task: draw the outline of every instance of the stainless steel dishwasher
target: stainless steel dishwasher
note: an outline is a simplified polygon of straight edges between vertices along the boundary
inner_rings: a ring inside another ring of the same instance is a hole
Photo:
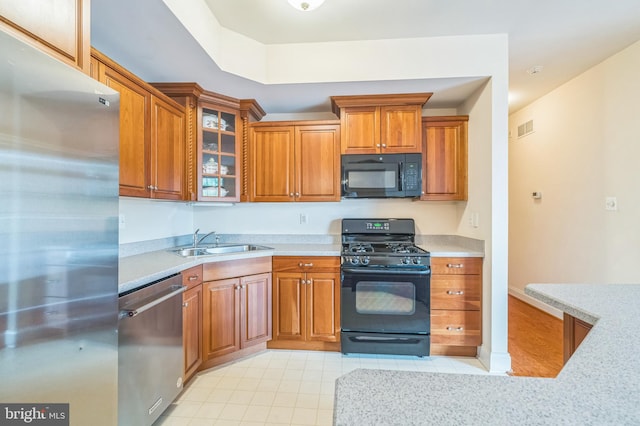
[[[120,307],[118,334],[118,422],[120,426],[136,425],[134,426],[151,425],[172,402],[182,389],[183,357],[182,293],[186,287],[183,287],[181,274],[175,274],[137,289],[119,295],[119,309]]]

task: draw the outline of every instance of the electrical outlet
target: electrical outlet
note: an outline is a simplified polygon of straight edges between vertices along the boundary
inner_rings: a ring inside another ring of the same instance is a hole
[[[124,214],[120,214],[119,217],[119,229],[125,229],[126,225],[125,215]]]
[[[302,224],[308,224],[308,215],[304,213],[300,213],[299,218],[299,223]]]
[[[618,210],[617,197],[606,197],[605,200],[605,209],[610,211],[614,211]]]

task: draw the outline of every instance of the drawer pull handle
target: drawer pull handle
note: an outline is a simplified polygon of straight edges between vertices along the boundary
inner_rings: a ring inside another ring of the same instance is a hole
[[[299,263],[298,266],[301,267],[313,267],[313,263]]]
[[[193,276],[189,276],[188,279],[190,281],[194,281],[198,279],[200,277],[197,275],[191,275]]]
[[[465,292],[461,290],[457,291],[449,290],[447,292],[448,295],[463,295],[464,293]]]
[[[455,331],[460,332],[464,330],[464,328],[462,327],[457,327],[449,326],[445,329],[448,331]]]
[[[447,264],[447,267],[450,268],[463,268],[464,266],[464,264],[452,264],[451,263]]]

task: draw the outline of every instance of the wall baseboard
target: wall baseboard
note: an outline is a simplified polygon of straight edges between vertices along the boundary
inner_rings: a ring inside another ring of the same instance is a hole
[[[540,301],[525,294],[523,290],[518,289],[514,288],[509,288],[509,294],[539,309],[545,312],[562,320],[563,318],[563,311],[546,304]]]

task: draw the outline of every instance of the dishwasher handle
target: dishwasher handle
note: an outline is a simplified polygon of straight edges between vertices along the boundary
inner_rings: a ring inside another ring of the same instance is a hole
[[[120,310],[120,318],[132,318],[145,311],[185,291],[188,286],[178,285],[173,285],[168,288],[168,293],[155,298],[149,302],[142,304],[141,306],[130,309]]]

